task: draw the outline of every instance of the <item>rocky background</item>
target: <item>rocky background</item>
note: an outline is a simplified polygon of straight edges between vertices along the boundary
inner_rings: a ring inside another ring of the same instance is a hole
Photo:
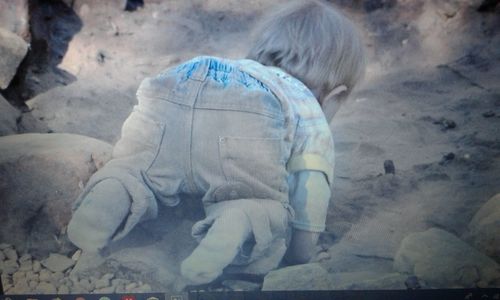
[[[336,177],[326,232],[322,234],[314,262],[293,267],[282,265],[267,275],[257,269],[245,274],[229,268],[218,281],[196,289],[224,290],[375,289],[500,287],[500,118],[500,4],[495,0],[453,0],[443,1],[409,0],[331,0],[359,25],[364,35],[370,61],[366,80],[353,99],[344,106],[331,125],[336,145]],[[171,291],[175,289],[181,260],[196,246],[189,234],[192,223],[203,216],[196,199],[187,199],[178,208],[161,210],[159,219],[138,226],[127,238],[113,245],[100,257],[83,254],[66,240],[65,229],[71,214],[71,205],[91,175],[109,159],[112,147],[119,137],[121,125],[135,103],[135,92],[141,80],[183,60],[202,54],[239,58],[245,56],[251,30],[264,12],[285,1],[191,0],[187,1],[131,0],[5,0],[0,2],[0,263],[3,288],[7,294],[50,293]]]

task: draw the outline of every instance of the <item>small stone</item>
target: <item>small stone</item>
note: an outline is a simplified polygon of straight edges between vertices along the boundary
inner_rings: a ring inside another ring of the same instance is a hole
[[[256,283],[240,280],[223,280],[222,285],[228,288],[233,291],[253,291],[260,290],[260,285]]]
[[[79,249],[72,255],[71,259],[77,261],[78,261],[82,253],[83,252]]]
[[[48,270],[45,269],[41,270],[39,276],[39,280],[42,282],[49,282],[51,281],[51,277],[52,273]]]
[[[33,269],[33,265],[31,261],[31,260],[26,261],[26,260],[24,261],[20,261],[20,270],[23,271],[32,271]]]
[[[12,248],[7,248],[3,250],[3,252],[8,260],[18,261],[18,255],[16,251]]]
[[[393,161],[391,160],[385,160],[384,163],[384,168],[385,174],[395,174],[395,166]]]
[[[415,276],[410,276],[406,279],[405,283],[405,287],[406,285],[407,289],[409,289],[413,290],[414,289],[420,289],[421,287],[421,286],[417,277]]]
[[[106,287],[98,289],[95,289],[94,292],[97,293],[106,294],[110,294],[115,292],[115,287],[111,286],[110,287]]]
[[[51,253],[48,258],[44,260],[41,262],[45,267],[54,272],[62,272],[71,267],[75,265],[75,261],[65,256],[59,254],[53,253]]]
[[[69,294],[70,292],[69,288],[65,285],[60,285],[62,286],[59,286],[58,290],[58,294]]]
[[[4,251],[0,251],[0,262],[4,261],[6,257],[5,256],[3,252]]]
[[[29,280],[28,285],[28,286],[31,290],[35,290],[39,284],[39,282],[34,280]]]
[[[486,118],[490,118],[495,116],[496,115],[495,112],[491,111],[489,111],[482,114],[482,116]]]
[[[57,293],[57,289],[56,288],[53,284],[46,282],[42,282],[37,286],[36,291],[37,293],[44,294],[55,294]]]
[[[91,281],[87,279],[82,279],[79,281],[79,285],[86,290],[90,291],[94,289],[95,289],[96,285]]]
[[[26,273],[22,271],[18,271],[14,273],[12,277],[15,284],[21,280],[26,279]]]
[[[52,274],[51,275],[51,281],[56,282],[58,282],[64,278],[64,274],[60,272],[56,272]]]
[[[29,293],[30,289],[26,280],[23,280],[19,282],[12,287],[11,292],[14,294],[25,294]]]
[[[111,286],[110,285],[110,280],[106,278],[103,277],[95,282],[95,288],[98,289],[99,289]]]
[[[29,271],[27,272],[26,273],[26,278],[29,280],[34,280],[39,281],[39,275],[33,272],[34,271]]]
[[[33,261],[33,263],[32,268],[35,273],[37,273],[41,271],[41,263],[38,261],[37,260]]]
[[[134,289],[138,286],[137,283],[133,282],[128,284],[125,287],[126,291],[132,291]]]
[[[5,286],[5,284],[9,284],[12,285],[13,283],[12,277],[4,273],[3,272],[0,276],[1,281]]]
[[[0,266],[3,274],[4,273],[10,275],[15,273],[19,268],[19,266],[17,262],[13,260],[5,260],[7,261],[3,261]]]
[[[4,243],[0,243],[0,250],[3,250],[9,248],[13,248],[13,246],[9,244]]]
[[[28,261],[31,262],[32,258],[33,257],[29,254],[23,254],[19,259],[20,264],[22,262]]]
[[[136,292],[143,293],[151,292],[152,289],[150,285],[148,284],[143,284],[139,286],[136,290]]]

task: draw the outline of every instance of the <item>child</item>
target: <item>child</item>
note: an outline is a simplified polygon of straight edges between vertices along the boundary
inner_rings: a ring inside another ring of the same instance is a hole
[[[123,125],[121,138],[115,146],[112,159],[90,179],[76,205],[68,230],[70,240],[85,251],[98,251],[111,241],[121,239],[139,222],[156,217],[159,204],[174,206],[180,202],[179,195],[185,193],[201,197],[207,217],[193,225],[193,236],[199,240],[199,246],[181,263],[181,274],[192,284],[208,283],[218,277],[228,264],[248,264],[270,255],[281,261],[288,245],[287,260],[292,263],[306,263],[311,257],[320,232],[324,230],[333,177],[334,151],[329,122],[341,104],[351,92],[364,73],[365,61],[362,43],[353,25],[329,4],[317,1],[304,1],[288,6],[263,24],[247,59],[231,60],[213,57],[198,57],[143,81],[137,92],[138,104]],[[293,230],[291,242],[289,236],[291,222]]]

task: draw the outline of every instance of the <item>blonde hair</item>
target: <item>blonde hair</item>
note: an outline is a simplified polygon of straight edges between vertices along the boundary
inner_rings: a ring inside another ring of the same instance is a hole
[[[299,1],[286,6],[276,13],[269,15],[256,31],[256,38],[247,58],[255,60],[265,65],[279,67],[300,80],[313,91],[320,101],[325,96],[337,86],[345,85],[348,90],[340,95],[340,99],[345,99],[364,75],[366,63],[364,49],[361,38],[354,25],[344,16],[331,5],[320,1],[311,0],[309,1]]]

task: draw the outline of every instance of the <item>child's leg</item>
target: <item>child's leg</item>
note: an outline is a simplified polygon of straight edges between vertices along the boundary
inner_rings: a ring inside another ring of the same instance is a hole
[[[249,237],[251,233],[251,223],[244,211],[236,208],[229,208],[223,212],[217,217],[207,233],[198,246],[189,257],[184,260],[181,265],[181,274],[188,280],[190,284],[200,284],[207,283],[215,279],[222,274],[223,269],[232,262],[240,250],[242,245]]]
[[[97,183],[85,197],[80,205],[74,213],[72,218],[68,226],[68,237],[78,247],[85,251],[95,252],[105,247],[130,212],[131,200],[127,191],[119,181],[113,178],[109,178]]]

